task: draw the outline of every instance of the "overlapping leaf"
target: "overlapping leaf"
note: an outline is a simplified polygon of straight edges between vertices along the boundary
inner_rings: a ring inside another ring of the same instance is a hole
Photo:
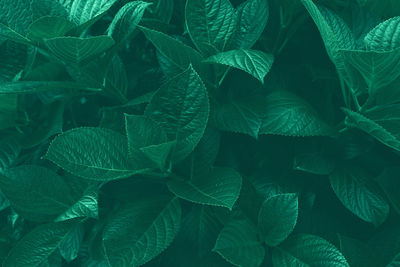
[[[400,21],[400,17],[395,17],[387,20],[381,23],[374,28],[365,36],[364,41],[367,50],[378,51],[388,51],[400,48],[400,27],[399,29]]]

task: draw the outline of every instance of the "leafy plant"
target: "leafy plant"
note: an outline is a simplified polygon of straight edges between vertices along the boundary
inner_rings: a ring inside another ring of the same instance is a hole
[[[400,7],[396,1],[355,0],[0,0],[0,260],[5,267],[26,266],[104,266],[119,267],[152,266],[333,267],[394,267],[400,265],[400,199],[399,195],[400,125]]]

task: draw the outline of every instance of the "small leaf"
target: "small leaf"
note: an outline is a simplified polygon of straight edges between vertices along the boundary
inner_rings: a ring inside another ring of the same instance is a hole
[[[97,36],[93,37],[84,38],[76,37],[58,37],[45,40],[45,45],[55,57],[67,63],[79,64],[87,60],[92,59],[96,56],[104,52],[108,49],[114,45],[114,41],[111,37],[107,36]]]
[[[400,48],[400,30],[399,26],[400,22],[400,17],[395,17],[387,20],[379,24],[374,28],[365,36],[364,41],[367,50],[380,51],[388,51]]]
[[[267,74],[271,68],[273,63],[274,59],[273,55],[264,53],[264,52],[256,50],[246,50],[243,49],[239,50],[233,50],[217,54],[206,59],[205,62],[215,63],[222,64],[243,70],[253,76],[257,79],[262,83],[264,83],[264,78]]]
[[[229,0],[188,0],[186,4],[185,13],[186,26],[191,39],[198,49],[200,51],[207,56],[224,51],[235,29],[236,23],[236,16],[234,9]]]
[[[20,266],[28,266],[37,267],[42,266],[59,246],[70,232],[73,230],[77,222],[75,221],[70,221],[66,222],[62,222],[40,225],[17,242],[11,250],[3,263],[3,267]]]
[[[260,230],[262,236],[267,245],[272,246],[277,246],[282,242],[290,235],[294,228],[297,222],[298,212],[298,198],[296,194],[278,194],[270,197],[265,200],[260,209],[258,217],[258,227]]]
[[[232,169],[226,168],[212,168],[209,173],[199,176],[194,176],[193,179],[187,181],[171,180],[168,183],[168,188],[176,195],[181,198],[195,203],[208,205],[225,207],[231,210],[237,199],[238,199],[242,183],[241,175]]]
[[[218,236],[215,246],[213,250],[223,257],[227,261],[236,266],[256,267],[260,266],[264,259],[265,254],[265,250],[261,243],[258,240],[256,228],[249,219],[241,218],[242,219],[231,220],[222,230]]]
[[[56,137],[51,144],[44,158],[49,160],[73,174],[83,178],[102,181],[112,180],[127,177],[145,170],[136,169],[128,163],[128,153],[126,137],[114,131],[102,128],[88,128],[76,128],[66,132]]]
[[[179,229],[181,221],[181,207],[178,199],[153,198],[128,204],[112,216],[106,225],[103,232],[103,240],[106,256],[108,261],[111,266],[130,266],[134,267],[142,265],[154,258],[169,246],[175,237]]]
[[[345,258],[336,247],[322,238],[317,236],[306,234],[299,234],[291,237],[287,240],[279,247],[275,248],[272,254],[272,259],[274,266],[285,267],[301,266],[324,267],[350,267]]]
[[[372,179],[367,172],[356,166],[347,166],[336,169],[330,176],[330,183],[335,193],[344,206],[364,221],[369,222],[377,226],[381,225],[386,219],[389,214],[390,207],[383,196],[379,193],[377,186],[373,183]]]
[[[193,150],[203,135],[207,124],[209,113],[209,102],[206,88],[198,75],[191,66],[187,70],[165,83],[153,96],[145,111],[145,115],[158,123],[167,134],[168,140],[177,142],[172,158],[175,161],[180,161],[189,155]]]
[[[76,25],[65,18],[61,17],[56,17],[46,16],[40,18],[32,23],[29,27],[29,32],[27,37],[34,41],[42,41],[46,39],[64,36],[68,32],[73,29]]]

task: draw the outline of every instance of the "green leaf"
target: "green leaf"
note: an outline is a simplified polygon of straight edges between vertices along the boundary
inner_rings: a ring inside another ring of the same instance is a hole
[[[386,197],[390,202],[395,211],[400,214],[400,196],[397,192],[400,185],[400,181],[398,178],[400,174],[400,169],[397,167],[390,167],[392,168],[387,168],[378,176],[377,181],[380,187],[383,191],[385,193]]]
[[[202,63],[203,59],[202,55],[194,49],[171,37],[163,33],[143,27],[139,27],[149,41],[152,42],[159,52],[175,65],[179,69],[184,72],[191,65],[199,74],[202,78],[206,80],[210,80],[211,75],[209,65]]]
[[[396,49],[398,50],[382,52],[384,51],[367,51],[345,50],[340,51],[343,55],[347,64],[349,64],[357,70],[362,76],[367,84],[370,95],[374,96],[380,88],[387,86],[400,76],[400,71],[398,70],[400,66],[400,49]]]
[[[383,106],[378,106],[362,114],[344,108],[342,109],[347,116],[345,122],[347,126],[353,128],[357,128],[367,133],[383,144],[396,150],[400,151],[400,133],[396,125],[396,121],[400,118],[400,106],[395,104],[391,105]]]
[[[29,26],[33,19],[33,16],[31,6],[31,0],[2,0],[0,4],[0,23],[5,25],[12,29],[16,32],[22,35],[26,35]]]
[[[85,232],[83,225],[79,224],[74,227],[65,237],[59,245],[59,250],[62,257],[68,262],[70,262],[74,260],[78,257],[79,250],[80,250],[83,239]]]
[[[52,142],[44,158],[49,160],[71,173],[80,177],[93,180],[105,181],[128,177],[145,170],[136,169],[128,163],[128,153],[126,137],[114,131],[102,128],[97,128],[85,127],[83,128],[76,128],[68,131],[56,137]]]
[[[265,250],[264,248],[258,239],[257,234],[257,230],[250,220],[245,218],[242,218],[233,220],[226,225],[219,234],[213,251],[217,252],[221,256],[230,263],[236,266],[256,267],[260,266],[264,259],[265,254]]]
[[[203,136],[207,124],[209,113],[209,102],[206,88],[198,75],[191,66],[187,70],[165,83],[153,96],[145,111],[145,115],[158,123],[167,134],[168,140],[177,142],[172,158],[175,161],[180,161],[189,155]]]
[[[232,169],[215,167],[211,169],[209,173],[199,176],[195,176],[190,180],[187,181],[173,180],[168,181],[168,189],[176,195],[181,198],[195,203],[208,205],[225,207],[231,210],[237,199],[238,199],[242,183],[242,179],[239,173]]]
[[[112,38],[108,36],[97,36],[93,37],[84,38],[76,37],[58,37],[45,40],[45,45],[55,57],[67,63],[75,64],[79,64],[85,61],[92,59],[97,56],[104,52],[114,45],[114,42]]]
[[[236,24],[236,16],[234,9],[229,0],[188,0],[186,4],[185,13],[186,26],[191,39],[198,49],[200,51],[207,56],[224,51],[234,32]]]
[[[75,203],[61,214],[55,219],[56,222],[70,220],[76,218],[86,217],[98,219],[98,191],[93,188],[89,188]]]
[[[0,23],[0,39],[1,37],[7,39],[8,39],[15,42],[27,45],[31,44],[29,40],[22,35],[18,33],[14,30],[12,29],[8,26],[2,23]],[[0,43],[1,45],[1,41]]]
[[[247,50],[241,49],[239,50],[232,50],[225,52],[220,53],[205,59],[205,62],[222,64],[242,70],[248,73],[257,79],[262,83],[264,83],[264,78],[270,70],[272,66],[274,59],[273,55],[264,53],[264,52],[256,50]]]
[[[400,265],[400,253],[396,254],[396,255],[386,267],[395,267]]]
[[[281,246],[274,249],[272,256],[274,266],[285,267],[299,266],[326,267],[350,267],[345,258],[334,245],[320,237],[308,234],[301,234],[290,237]]]
[[[89,23],[93,23],[106,13],[117,0],[74,0],[71,6],[70,10],[69,19],[73,22],[78,25],[88,24]]]
[[[35,165],[24,165],[5,170],[0,177],[0,186],[1,190],[10,201],[13,208],[25,218],[34,221],[44,221],[53,219],[71,206],[74,202],[70,189],[63,179],[57,174],[49,169]]]
[[[115,55],[112,59],[109,65],[107,70],[105,83],[106,85],[105,92],[115,97],[125,103],[127,101],[126,97],[128,89],[128,79],[126,70],[125,66],[123,62],[119,56]]]
[[[109,27],[107,31],[108,35],[113,38],[116,42],[118,46],[122,45],[130,39],[134,31],[142,18],[145,11],[151,4],[146,2],[138,1],[135,1],[128,3],[121,8],[115,16]]]
[[[38,267],[43,265],[56,250],[66,237],[74,228],[77,222],[75,221],[71,221],[67,222],[64,222],[45,224],[39,226],[25,236],[15,244],[9,253],[3,264],[4,267],[22,266],[27,266]]]
[[[380,193],[376,185],[372,180],[369,174],[358,166],[344,166],[336,169],[330,176],[330,183],[334,192],[345,207],[364,221],[369,222],[377,226],[381,225],[389,215],[390,207],[383,196]]]
[[[341,235],[339,235],[340,246],[340,250],[345,257],[351,267],[374,267],[379,266],[378,262],[376,258],[376,252],[369,246],[365,243],[358,240]]]
[[[178,199],[153,198],[128,204],[113,215],[105,226],[103,233],[103,240],[105,252],[108,261],[111,266],[130,266],[135,267],[144,264],[154,258],[169,246],[175,237],[179,229],[181,221],[181,207]]]
[[[65,18],[61,17],[56,17],[46,16],[40,18],[32,23],[29,27],[29,32],[27,36],[31,40],[39,42],[47,39],[64,36],[68,32],[73,29],[76,25]]]
[[[59,0],[30,0],[33,18],[34,21],[39,18],[47,16],[58,17],[67,18],[68,16],[68,12],[66,8],[61,4]]]
[[[235,12],[237,18],[236,29],[231,39],[229,46],[230,49],[250,49],[254,45],[261,35],[268,21],[269,15],[269,8],[268,1],[262,0],[247,0],[241,4],[237,7]]]
[[[0,174],[8,168],[12,166],[18,157],[21,151],[21,147],[17,140],[12,137],[5,137],[1,139],[0,144]]]
[[[297,222],[298,214],[298,198],[296,194],[277,194],[279,195],[274,195],[266,199],[263,203],[260,209],[258,216],[258,227],[261,233],[263,239],[267,245],[272,246],[277,246],[282,242],[290,235],[294,228]]]
[[[66,90],[70,89],[75,90],[100,91],[103,89],[99,88],[93,88],[89,87],[85,84],[67,81],[20,81],[14,82],[4,83],[0,84],[0,95],[9,94],[29,94],[48,91],[55,91],[59,89],[63,89]]]
[[[387,20],[381,23],[374,28],[365,36],[364,41],[367,50],[380,51],[388,51],[400,48],[400,28],[399,30],[400,17],[395,17]]]
[[[328,54],[333,63],[337,66],[335,67],[341,70],[342,66],[343,57],[339,54],[338,55],[338,50],[347,49],[351,50],[355,48],[355,42],[354,37],[352,33],[349,28],[341,18],[328,9],[322,6],[318,6],[314,4],[312,0],[301,0],[301,1],[314,21],[320,33],[326,48]]]

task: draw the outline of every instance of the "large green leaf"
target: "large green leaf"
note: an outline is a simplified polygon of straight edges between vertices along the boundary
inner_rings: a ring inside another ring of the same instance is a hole
[[[58,37],[45,40],[45,46],[49,49],[53,56],[67,63],[78,64],[82,63],[87,60],[92,59],[100,54],[104,52],[114,45],[114,42],[112,38],[108,36],[96,36],[94,37],[83,38],[77,37]]]
[[[372,181],[372,179],[369,174],[358,166],[343,166],[345,167],[337,168],[330,176],[330,183],[335,193],[344,206],[360,218],[377,226],[381,225],[386,219],[389,214],[390,208],[384,197],[380,193],[376,185]]]
[[[258,217],[258,227],[260,230],[262,237],[268,246],[277,246],[282,242],[290,235],[294,228],[297,222],[298,212],[298,198],[296,194],[278,194],[270,197],[265,200],[262,205],[259,212]]]
[[[228,207],[230,211],[238,198],[241,188],[242,182],[241,175],[234,170],[227,168],[221,168],[215,167],[210,170],[210,172],[200,176],[195,176],[190,180],[185,181],[175,180],[170,180],[168,183],[168,188],[176,195],[181,198],[195,203],[216,206]]]
[[[6,169],[0,177],[0,186],[1,190],[10,201],[14,209],[23,216],[29,220],[40,221],[51,220],[74,204],[74,199],[67,184],[59,175],[49,169],[35,165],[23,165],[14,168]]]
[[[71,6],[70,10],[69,19],[76,24],[80,25],[94,21],[101,17],[104,13],[108,11],[111,7],[117,0],[74,0]]]
[[[31,44],[29,39],[28,39],[14,30],[12,29],[8,26],[2,23],[0,23],[0,38],[3,38],[8,39],[15,42],[23,44],[27,44],[27,45]],[[0,43],[1,45],[1,41]]]
[[[366,51],[346,50],[340,51],[344,56],[345,62],[355,68],[362,76],[367,84],[370,95],[375,95],[379,89],[388,85],[400,76],[400,70],[399,72],[400,62],[400,48],[392,51]]]
[[[134,267],[142,265],[155,257],[168,247],[175,237],[179,229],[181,221],[181,207],[178,199],[154,198],[128,204],[113,215],[107,223],[103,232],[103,240],[106,257],[111,266],[119,266],[123,267],[128,266]]]
[[[128,151],[126,137],[114,131],[102,128],[97,128],[86,127],[82,128],[76,128],[66,132],[56,137],[52,142],[44,158],[48,159],[64,169],[75,175],[88,179],[97,180],[112,180],[127,177],[142,171],[139,166],[134,166],[128,162]]]
[[[374,28],[365,36],[364,41],[367,50],[378,51],[388,51],[400,48],[400,30],[399,26],[400,22],[400,17],[395,17],[387,20],[381,23]]]
[[[236,266],[256,267],[260,266],[264,259],[265,254],[265,250],[258,238],[256,228],[250,220],[246,218],[234,219],[226,225],[219,234],[213,250],[222,256],[226,260]]]
[[[28,26],[29,26],[33,19],[33,15],[31,5],[31,0],[2,0],[0,3],[0,23],[4,24],[18,33],[22,35],[26,34],[28,30]]]
[[[186,70],[191,64],[203,79],[207,81],[211,79],[210,68],[207,64],[202,63],[203,59],[202,55],[194,49],[175,39],[163,33],[157,31],[142,27],[139,28],[145,35],[148,40],[151,41],[161,54],[167,58],[175,66],[182,71]]]
[[[287,240],[279,247],[275,248],[272,255],[274,266],[285,267],[301,266],[302,267],[350,267],[345,258],[334,245],[320,237],[307,234],[300,234],[291,237]]]
[[[255,77],[257,79],[262,83],[264,83],[264,78],[267,74],[271,68],[273,63],[274,59],[273,55],[264,53],[264,52],[256,50],[249,50],[241,49],[239,50],[232,50],[225,52],[219,53],[210,57],[205,60],[205,62],[216,63],[225,65],[233,67],[244,71]]]
[[[250,49],[260,37],[268,21],[269,15],[269,10],[268,1],[264,0],[247,0],[238,6],[235,11],[237,20],[236,24],[236,28],[229,45],[229,49]]]
[[[400,106],[395,104],[391,104],[393,105],[379,106],[364,113],[363,114],[346,109],[342,109],[347,116],[345,122],[348,127],[357,128],[367,133],[383,144],[392,148],[396,150],[400,151],[400,133],[398,129],[398,121],[400,117]]]
[[[129,40],[141,19],[146,9],[150,4],[150,3],[139,1],[135,1],[128,3],[121,8],[115,16],[108,29],[108,35],[112,37],[120,47],[125,42]]]
[[[235,30],[237,18],[234,9],[229,0],[188,0],[186,4],[185,15],[186,24],[190,37],[195,45],[203,54],[207,56],[224,51]]]
[[[29,32],[27,36],[30,39],[34,41],[43,41],[41,40],[46,39],[64,36],[67,32],[74,28],[76,25],[65,18],[59,17],[46,16],[40,18],[32,23],[29,27]]]
[[[177,141],[176,147],[173,153],[173,160],[178,161],[183,159],[191,153],[203,135],[207,124],[209,113],[209,103],[207,91],[202,81],[191,65],[187,70],[165,83],[153,96],[145,111],[145,115],[157,122],[165,131],[170,141]]]
[[[7,267],[26,266],[39,267],[46,263],[48,259],[52,254],[56,250],[66,237],[74,228],[77,222],[75,221],[67,221],[69,222],[64,222],[45,224],[39,226],[29,233],[16,243],[9,253],[2,266]]]

